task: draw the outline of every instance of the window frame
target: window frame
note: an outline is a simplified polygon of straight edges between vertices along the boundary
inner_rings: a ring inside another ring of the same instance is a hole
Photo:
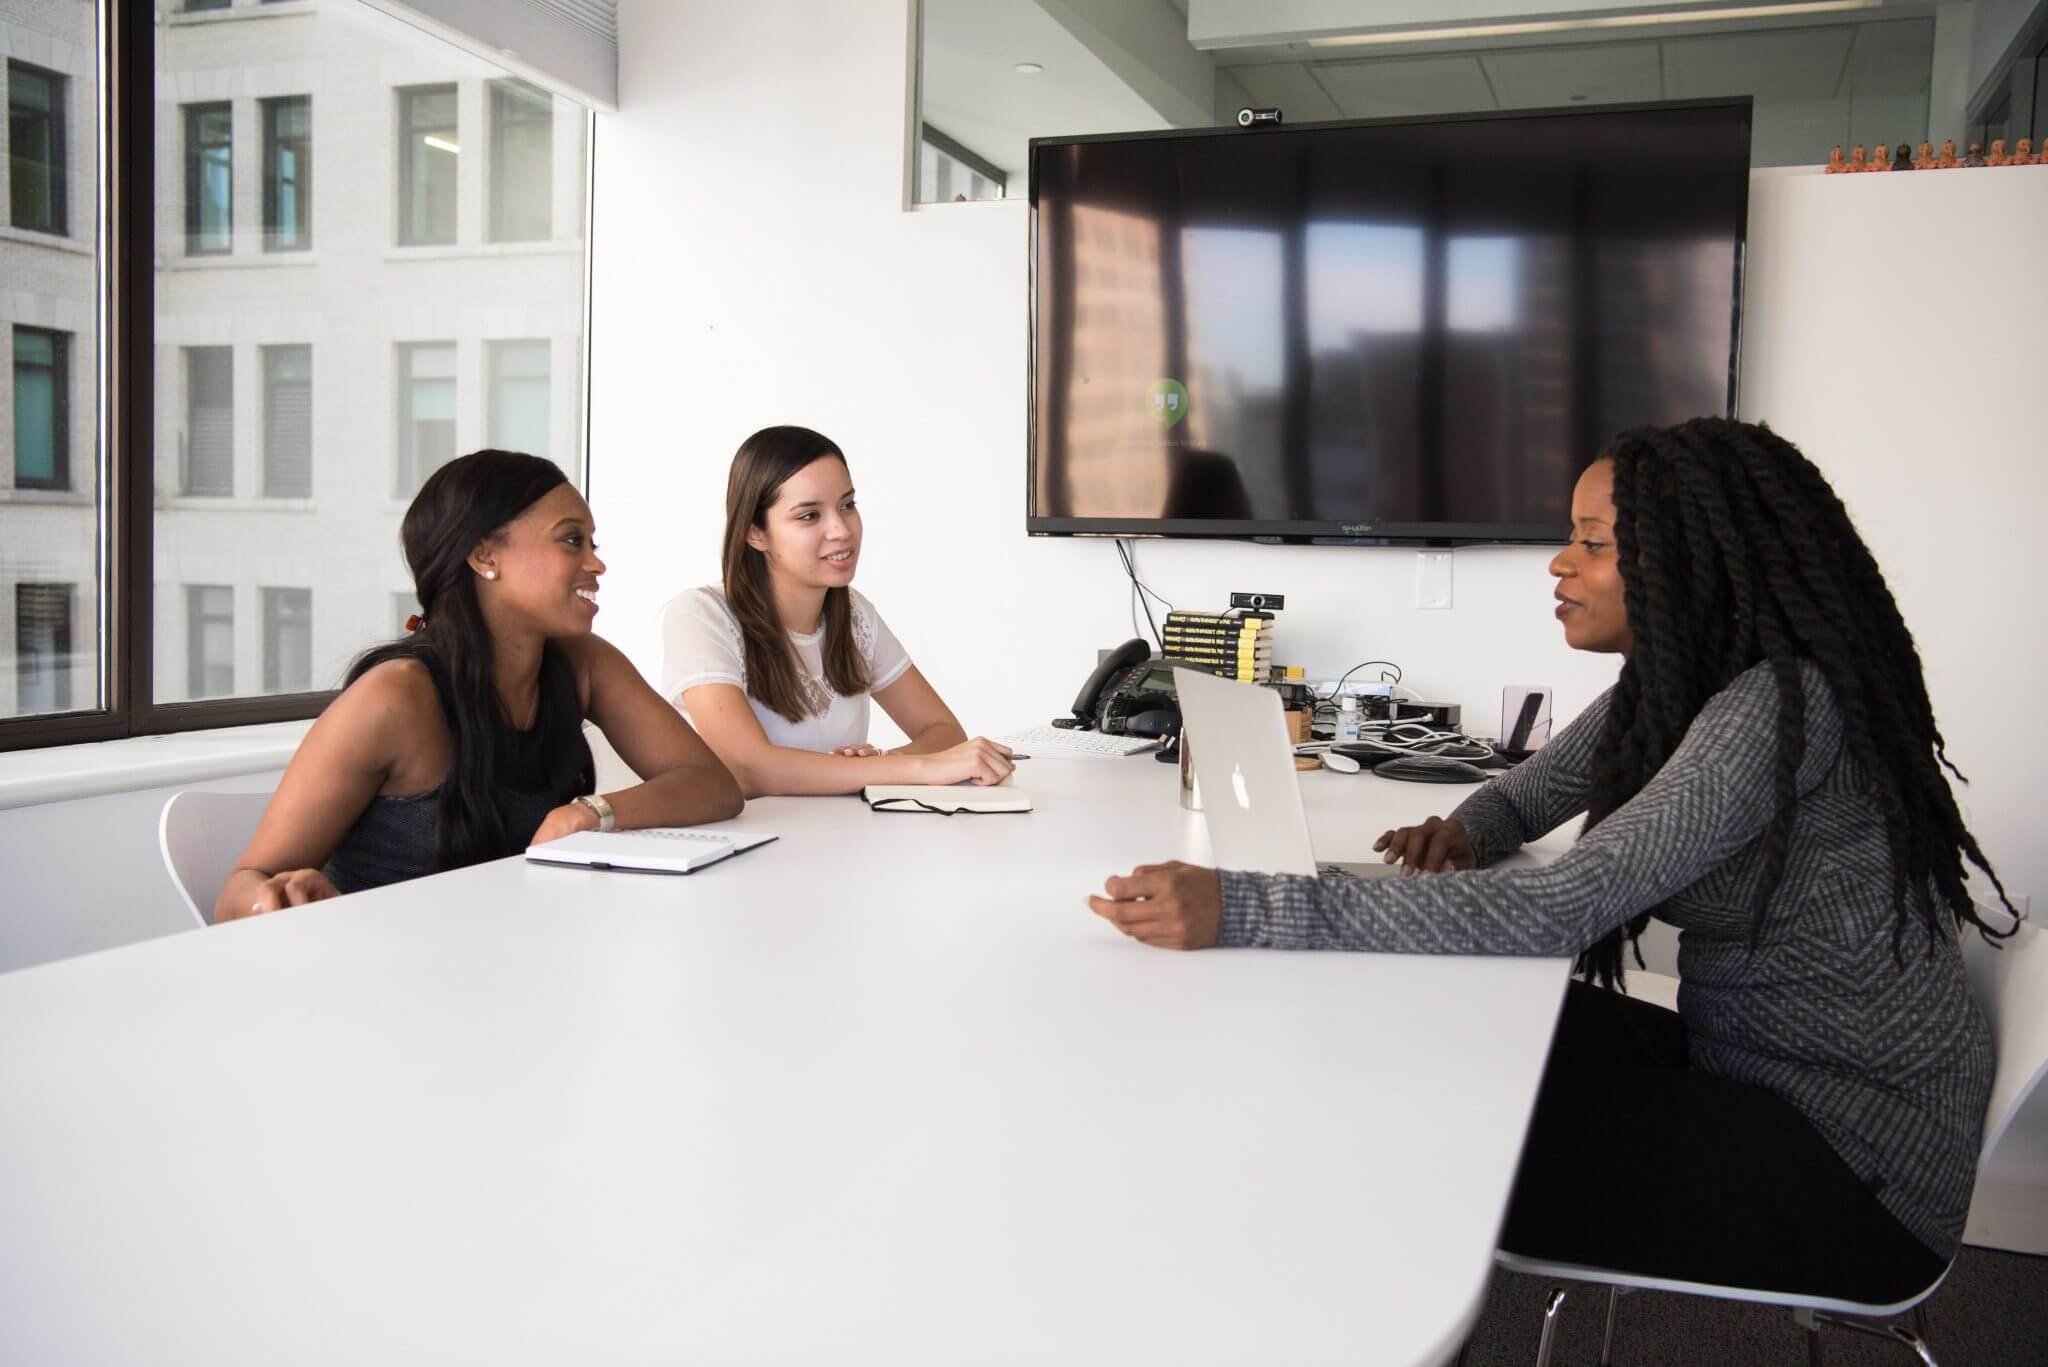
[[[52,476],[48,479],[24,479],[19,471],[20,452],[17,446],[14,453],[13,487],[24,490],[55,492],[68,492],[74,489],[70,458],[71,430],[71,357],[74,334],[62,330],[17,323],[11,325],[9,342],[11,355],[10,380],[14,420],[19,421],[19,374],[23,366],[19,349],[19,337],[23,332],[47,337],[51,345],[50,371],[53,397]]]
[[[461,242],[460,164],[458,159],[454,173],[458,180],[452,192],[454,207],[446,238],[415,236],[412,231],[414,198],[413,194],[417,151],[414,131],[425,126],[414,122],[413,112],[415,101],[430,95],[446,94],[455,106],[453,120],[447,127],[454,135],[459,149],[461,134],[460,85],[456,82],[433,82],[396,87],[397,167],[395,243],[402,247],[449,246]],[[459,158],[460,152],[448,154]]]
[[[158,168],[154,7],[100,0],[97,8],[98,106],[94,152],[100,181],[95,222],[73,224],[73,238],[97,249],[96,354],[70,356],[72,367],[92,366],[102,380],[92,408],[97,420],[97,603],[78,585],[71,640],[99,638],[98,693],[70,712],[0,718],[0,753],[141,736],[311,719],[336,696],[337,690],[172,702],[155,700],[155,550],[157,349],[155,332]],[[587,109],[583,116],[583,303],[576,383],[585,448],[576,475],[587,493],[590,232],[587,225],[594,178],[595,119]],[[182,156],[182,145],[173,139],[162,155]]]
[[[290,252],[311,251],[314,245],[313,218],[313,194],[314,188],[312,100],[310,94],[265,97],[258,100],[262,142],[262,185],[263,251],[268,252]],[[299,169],[293,181],[298,203],[298,233],[291,241],[281,241],[277,230],[281,193],[278,123],[280,115],[290,108],[304,109],[305,131],[298,153]]]
[[[180,103],[184,190],[185,194],[183,255],[188,257],[232,255],[234,250],[234,150],[232,102],[225,100]],[[229,189],[224,226],[225,244],[217,247],[200,246],[203,231],[201,188],[203,157],[197,134],[200,118],[215,112],[227,118],[228,135],[225,145]]]
[[[69,124],[68,115],[70,78],[63,73],[10,57],[6,62],[8,113],[10,124],[9,153],[9,225],[20,230],[69,238]],[[24,71],[47,83],[50,94],[49,120],[53,160],[44,168],[49,180],[47,191],[51,212],[48,224],[25,224],[17,217],[18,201],[14,193],[14,164],[17,159],[12,136],[14,93],[20,73]]]

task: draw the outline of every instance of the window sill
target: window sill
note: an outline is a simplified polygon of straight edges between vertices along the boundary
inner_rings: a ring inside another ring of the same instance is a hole
[[[309,513],[316,511],[315,501],[310,497],[237,497],[226,495],[159,494],[156,506],[158,511],[247,511]]]
[[[0,810],[176,785],[280,769],[287,764],[312,721],[297,721],[205,731],[196,731],[0,753]]]
[[[93,507],[97,501],[92,494],[74,489],[47,489],[15,487],[0,490],[0,502],[27,505]]]
[[[291,3],[249,3],[245,0],[224,9],[190,12],[179,11],[162,16],[163,21],[170,27],[198,26],[245,19],[272,18],[313,12],[316,7],[312,0],[295,0]]]
[[[581,255],[584,246],[582,238],[521,242],[497,242],[413,245],[393,247],[386,252],[385,261],[394,263],[413,261],[443,261],[453,259],[511,257],[549,255]]]
[[[317,251],[301,251],[243,252],[238,250],[231,252],[171,255],[159,255],[155,263],[159,271],[180,272],[227,269],[249,269],[314,267],[320,264]]]
[[[0,225],[0,241],[5,241],[48,248],[91,259],[96,253],[95,245],[89,241],[81,241],[68,235],[20,228],[12,225]]]

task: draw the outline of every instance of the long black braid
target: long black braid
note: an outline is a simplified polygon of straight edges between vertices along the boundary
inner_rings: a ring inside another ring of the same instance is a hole
[[[1764,426],[1703,417],[1672,428],[1637,428],[1617,438],[1603,455],[1612,460],[1616,550],[1633,646],[1615,688],[1590,781],[1586,826],[1590,829],[1633,797],[1668,759],[1707,700],[1752,666],[1768,662],[1779,695],[1774,816],[1764,835],[1764,873],[1753,904],[1750,937],[1755,945],[1765,908],[1782,882],[1790,851],[1797,776],[1807,746],[1801,660],[1812,661],[1831,687],[1844,724],[1845,744],[1875,785],[1891,856],[1895,955],[1914,914],[1940,939],[1942,912],[1995,938],[2006,934],[1980,920],[1965,885],[1964,859],[1982,871],[2009,913],[2013,906],[1961,816],[1943,771],[1967,782],[1949,760],[1925,688],[1920,658],[1880,570],[1826,479],[1797,449]],[[1577,971],[1612,989],[1622,981],[1624,944],[1643,962],[1635,943],[1650,918],[1645,912],[1582,952]]]

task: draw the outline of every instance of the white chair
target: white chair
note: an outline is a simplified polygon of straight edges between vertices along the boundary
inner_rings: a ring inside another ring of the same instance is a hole
[[[2048,949],[2042,946],[2043,931],[2023,924],[2012,937],[1992,947],[1972,929],[1965,942],[1965,963],[1972,990],[1990,1022],[1997,1062],[1978,1166],[1980,1173],[2032,1092],[2048,1072]],[[1608,1269],[1525,1258],[1501,1249],[1495,1259],[1503,1268],[1531,1275],[1607,1286],[1608,1296],[1600,1364],[1609,1365],[1619,1295],[1636,1290],[1651,1289],[1785,1307],[1808,1333],[1809,1362],[1820,1363],[1819,1327],[1830,1324],[1885,1338],[1913,1351],[1926,1367],[1935,1367],[1935,1358],[1924,1341],[1923,1303],[1944,1281],[1949,1269],[1918,1293],[1893,1305],[1871,1305],[1823,1297],[1677,1281]],[[1553,1285],[1546,1301],[1536,1367],[1547,1367],[1566,1288]],[[1984,916],[1995,925],[2009,922],[2002,911]],[[1911,1312],[1913,1327],[1892,1321]]]
[[[223,793],[188,791],[175,794],[164,805],[159,824],[159,843],[165,866],[184,904],[201,927],[208,924],[213,903],[249,841],[271,797],[268,793]]]

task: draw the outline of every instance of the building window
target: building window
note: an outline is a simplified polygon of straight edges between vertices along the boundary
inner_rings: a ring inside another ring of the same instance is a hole
[[[234,634],[233,589],[227,585],[186,585],[188,665],[187,673],[188,699],[232,696],[234,692]]]
[[[263,398],[264,434],[263,495],[270,498],[309,498],[312,494],[312,362],[310,345],[270,345],[261,348],[264,378]]]
[[[488,342],[489,427],[487,439],[490,446],[548,458],[551,399],[549,341],[540,339]]]
[[[67,233],[67,158],[65,113],[68,78],[21,61],[7,62],[8,81],[10,189],[11,221],[15,227],[56,234]]]
[[[399,474],[397,496],[409,500],[427,477],[455,455],[456,351],[453,342],[404,343],[399,345]]]
[[[400,206],[399,241],[406,245],[454,243],[457,233],[457,186],[459,146],[456,87],[452,84],[401,89],[398,93],[400,104]]]
[[[231,112],[228,102],[184,105],[185,140],[186,252],[192,255],[226,253],[232,249],[232,192],[233,186]]]
[[[76,585],[22,582],[15,586],[15,646],[18,682],[16,715],[64,712],[72,709],[71,667],[72,606]]]
[[[490,236],[497,241],[542,240],[552,235],[552,201],[553,96],[521,80],[503,80],[490,83],[491,143]]]
[[[70,334],[18,325],[13,330],[14,400],[13,435],[14,486],[26,489],[64,490],[71,487],[69,463],[70,395],[69,370]]]
[[[264,139],[263,187],[264,243],[266,251],[306,250],[312,244],[312,143],[310,97],[294,96],[261,101]]]
[[[267,694],[311,692],[311,589],[263,587],[261,591],[263,622],[263,691]]]
[[[184,347],[187,424],[182,493],[192,496],[228,497],[233,494],[233,358],[230,346]]]

